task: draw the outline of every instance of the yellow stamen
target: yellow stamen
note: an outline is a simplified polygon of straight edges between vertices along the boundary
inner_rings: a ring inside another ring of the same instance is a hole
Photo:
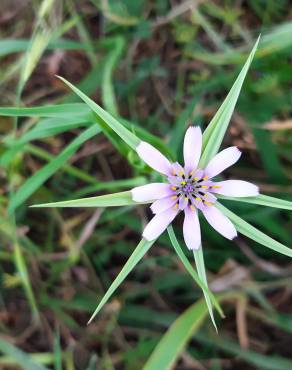
[[[189,174],[191,177],[193,175],[193,171],[192,170]]]
[[[204,204],[208,206],[212,206],[213,204],[213,203],[205,201]]]
[[[188,200],[188,197],[185,197],[185,200]]]
[[[202,185],[201,188],[208,188],[208,186],[204,185]]]
[[[178,175],[183,176],[184,174],[184,172],[182,171],[178,173],[180,174]]]
[[[215,185],[211,187],[214,189],[218,189],[222,186]]]
[[[184,185],[182,186],[186,185],[186,183],[184,180],[182,183],[181,181],[181,185]]]
[[[194,180],[197,181],[200,179],[197,177],[195,177]]]
[[[207,175],[203,177],[203,180],[207,180],[209,177]]]
[[[173,207],[174,210],[177,209],[179,205],[178,204],[177,202]]]
[[[192,205],[190,205],[190,209],[193,210],[195,210],[195,207]]]
[[[174,186],[170,188],[172,189],[170,190],[174,190],[174,191],[178,189]]]
[[[195,199],[195,200],[200,201],[202,201],[202,199],[198,197],[196,198]]]
[[[175,195],[170,198],[174,200],[177,199],[177,196]]]

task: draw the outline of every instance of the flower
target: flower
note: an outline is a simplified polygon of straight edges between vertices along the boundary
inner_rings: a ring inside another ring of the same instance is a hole
[[[248,182],[239,180],[230,180],[215,182],[213,178],[238,161],[241,155],[237,147],[233,146],[223,150],[213,157],[205,168],[198,168],[202,150],[202,133],[200,127],[191,126],[186,131],[183,150],[184,158],[184,168],[178,163],[172,163],[154,147],[148,143],[142,141],[137,148],[137,153],[143,161],[155,170],[166,176],[166,183],[153,183],[133,188],[131,191],[133,200],[139,202],[154,201],[150,207],[155,216],[151,220],[144,229],[143,236],[147,241],[151,241],[159,237],[180,212],[184,210],[183,236],[187,247],[192,250],[200,249],[201,241],[201,236],[198,211],[201,211],[208,222],[214,229],[226,238],[231,240],[237,236],[237,232],[233,224],[215,205],[217,201],[216,194],[238,197],[258,196],[259,192],[258,187]]]

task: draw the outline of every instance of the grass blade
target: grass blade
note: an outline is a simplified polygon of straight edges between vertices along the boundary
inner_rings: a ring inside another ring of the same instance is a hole
[[[259,38],[258,38],[246,62],[236,80],[227,96],[208,126],[204,132],[203,137],[203,147],[202,156],[200,162],[200,167],[205,167],[210,160],[217,153],[219,149],[227,129],[236,104],[241,89],[248,70],[253,58],[257,48],[259,42]]]
[[[0,340],[0,351],[6,355],[12,358],[13,358],[14,362],[15,363],[23,369],[26,370],[48,370],[48,368],[35,362],[29,355],[22,351],[18,348],[8,342],[1,339]]]
[[[234,224],[237,230],[242,234],[259,243],[260,244],[286,256],[292,257],[292,249],[289,248],[277,241],[267,235],[248,223],[218,202],[216,202],[216,207],[224,213]]]
[[[130,191],[123,192],[93,197],[84,198],[73,200],[63,201],[43,204],[33,205],[30,207],[36,208],[65,207],[69,208],[74,207],[104,207],[123,206],[141,204],[132,200],[132,195]]]
[[[115,291],[128,275],[142,258],[147,252],[156,240],[149,242],[143,239],[142,239],[120,272],[107,291],[100,302],[93,314],[88,322],[88,324],[90,323],[109,299]]]
[[[281,209],[292,210],[292,202],[290,201],[284,200],[269,196],[263,195],[261,194],[255,197],[230,197],[217,194],[217,197],[224,200],[228,200],[242,202],[252,204],[256,204],[265,206],[270,207],[277,208]]]
[[[123,140],[134,150],[136,149],[140,142],[139,138],[126,128],[117,120],[113,116],[107,112],[77,88],[65,79],[59,76],[58,76],[61,80],[73,90],[96,114],[101,121],[108,126]]]
[[[35,107],[0,107],[0,116],[5,116],[20,117],[18,116],[27,117],[35,117],[33,116],[42,117],[70,118],[78,116],[81,116],[87,119],[90,117],[92,121],[92,114],[90,110],[86,104],[80,103],[76,103],[72,104],[47,105]]]
[[[181,315],[177,318],[168,330],[163,336],[143,368],[143,370],[169,370],[174,368],[174,365],[187,343],[200,327],[207,315],[208,311],[204,301],[200,300],[189,308]]]
[[[8,209],[10,213],[23,203],[31,194],[35,191],[51,176],[61,167],[65,164],[68,159],[72,156],[83,143],[98,134],[100,131],[99,126],[95,125],[86,130],[80,135],[76,138],[57,156],[53,160],[43,167],[27,180],[19,189],[16,193],[12,195]]]
[[[167,230],[168,232],[169,237],[174,248],[179,258],[180,258],[186,269],[195,281],[200,287],[204,292],[204,294],[207,294],[221,316],[224,317],[223,311],[222,310],[220,306],[212,292],[211,292],[206,284],[202,282],[202,281],[198,275],[185,255],[179,243],[178,242],[176,237],[172,226],[169,226]]]

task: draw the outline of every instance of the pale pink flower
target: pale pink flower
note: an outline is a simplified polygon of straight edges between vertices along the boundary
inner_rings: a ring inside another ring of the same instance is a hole
[[[248,182],[239,180],[230,180],[215,182],[213,178],[238,161],[241,155],[240,151],[234,146],[223,150],[213,157],[205,168],[198,167],[202,149],[202,133],[200,127],[191,126],[186,131],[183,150],[184,158],[184,168],[178,163],[172,163],[153,146],[145,142],[141,142],[136,149],[138,154],[143,161],[155,170],[166,176],[166,183],[153,183],[133,188],[131,191],[133,200],[139,202],[154,201],[150,208],[155,215],[144,230],[143,237],[150,242],[160,236],[178,214],[179,212],[184,211],[183,233],[185,242],[188,248],[194,250],[199,248],[201,244],[201,236],[198,211],[201,211],[208,222],[214,229],[228,239],[232,239],[237,236],[237,232],[232,222],[214,205],[217,201],[216,194],[238,197],[258,196],[258,187]]]

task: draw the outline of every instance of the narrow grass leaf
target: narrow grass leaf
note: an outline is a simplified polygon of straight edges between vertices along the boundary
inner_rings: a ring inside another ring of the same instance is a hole
[[[65,79],[59,76],[58,76],[61,80],[73,90],[88,106],[94,111],[101,121],[111,128],[123,140],[134,150],[136,149],[140,142],[139,138],[126,128],[116,119],[110,114],[103,109],[97,104],[77,88]]]
[[[2,339],[0,339],[0,352],[1,352],[10,357],[11,357],[18,366],[25,370],[48,370],[48,368],[36,362],[27,354],[18,348],[6,341]]]
[[[8,209],[10,213],[23,203],[31,194],[35,191],[51,176],[60,168],[64,165],[69,158],[75,153],[82,144],[96,135],[100,132],[100,128],[96,125],[94,125],[86,130],[76,138],[58,155],[55,158],[29,178],[26,181],[11,198]]]
[[[292,210],[292,202],[290,201],[284,200],[269,196],[261,194],[255,197],[230,197],[217,194],[216,196],[221,199],[226,200],[241,202],[252,204],[256,204],[274,208],[276,208],[288,210]]]
[[[156,240],[149,242],[143,239],[142,239],[120,272],[107,291],[98,305],[96,309],[88,322],[88,325],[99,312],[115,291],[128,275],[142,258],[147,252]]]
[[[85,121],[90,118],[92,119],[92,115],[91,111],[86,104],[82,103],[75,103],[73,104],[46,105],[35,107],[0,107],[0,116],[25,117],[35,117],[33,116],[42,117],[70,118],[75,117],[79,116],[84,117]]]
[[[242,234],[257,242],[262,245],[286,256],[292,257],[292,249],[289,248],[277,241],[267,235],[248,223],[228,209],[221,204],[217,202],[216,207],[224,213],[233,223],[238,231]]]
[[[211,292],[206,284],[202,282],[202,281],[195,270],[194,269],[184,253],[176,237],[172,226],[169,226],[167,230],[168,232],[169,237],[174,248],[179,258],[180,258],[186,269],[195,281],[200,287],[204,292],[207,295],[209,295],[210,299],[214,305],[221,316],[221,317],[225,317],[224,316],[223,312],[220,306],[212,292]]]
[[[39,322],[39,313],[35,297],[28,273],[26,262],[24,256],[22,252],[22,249],[17,240],[14,240],[13,246],[14,256],[15,265],[21,281],[24,290],[29,304],[31,308],[33,315],[37,322],[38,320]]]
[[[130,191],[121,192],[117,193],[98,196],[94,197],[82,198],[74,200],[56,202],[41,204],[33,205],[30,207],[37,208],[44,208],[59,207],[63,208],[68,207],[66,208],[81,207],[104,207],[125,206],[139,204],[145,204],[143,203],[136,202],[132,199],[132,195]],[[145,203],[150,203],[149,201]]]
[[[122,57],[125,46],[125,39],[120,36],[107,40],[109,41],[108,47],[109,49],[104,66],[104,72],[102,75],[102,98],[103,104],[106,110],[110,113],[114,115],[118,115],[118,107],[114,91],[113,80],[113,74],[116,66],[120,58]]]
[[[206,273],[204,260],[202,246],[197,250],[194,250],[193,253],[199,278],[203,281],[203,282],[208,288],[208,283]],[[207,293],[207,292],[203,290],[203,292],[211,320],[216,330],[217,331],[218,331],[213,313],[212,303],[210,297]]]
[[[203,135],[203,149],[202,156],[200,162],[200,167],[205,167],[218,151],[220,147],[230,121],[232,115],[241,90],[244,80],[257,48],[259,42],[259,38],[258,38],[246,62],[226,98],[206,129]]]
[[[208,311],[204,301],[200,300],[189,308],[181,315],[177,318],[164,335],[154,350],[144,367],[143,370],[169,370],[174,368],[174,365],[190,338],[195,334],[202,324],[208,313]]]

